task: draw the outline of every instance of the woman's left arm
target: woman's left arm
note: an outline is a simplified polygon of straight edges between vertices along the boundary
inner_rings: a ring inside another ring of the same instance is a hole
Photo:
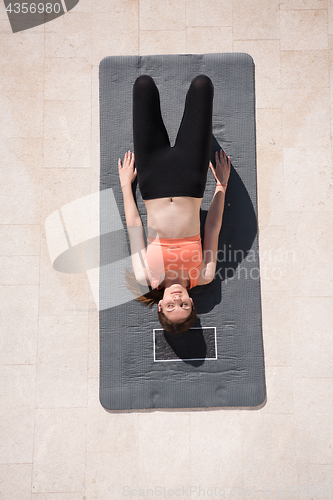
[[[225,192],[225,188],[221,186],[216,186],[216,188],[212,202],[209,209],[211,217],[208,217],[209,213],[208,211],[204,228],[203,253],[203,258],[206,266],[203,268],[202,273],[198,280],[198,285],[202,285],[210,283],[214,279],[216,267],[218,245],[219,235],[221,228],[224,206]]]
[[[210,167],[217,182],[215,192],[207,214],[204,230],[203,253],[203,257],[205,264],[202,274],[199,278],[198,285],[208,284],[213,280],[215,275],[217,255],[219,234],[221,229],[223,214],[224,210],[225,194],[230,173],[230,168],[231,166],[230,159],[221,148],[220,153],[216,152],[216,170],[210,162]]]

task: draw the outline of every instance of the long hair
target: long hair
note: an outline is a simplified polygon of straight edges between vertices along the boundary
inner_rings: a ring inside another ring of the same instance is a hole
[[[149,286],[150,291],[144,294],[141,286],[136,280],[134,272],[126,268],[125,270],[126,286],[136,297],[134,299],[151,308],[154,303],[158,303],[163,297],[164,293],[164,289],[153,289]],[[188,331],[194,324],[196,317],[196,310],[193,304],[191,313],[182,323],[172,323],[165,315],[162,311],[158,311],[158,318],[163,329],[170,333],[182,333]]]
[[[150,307],[155,303],[158,303],[163,297],[164,293],[164,289],[159,290],[157,289],[153,289],[149,287],[150,291],[144,294],[143,293],[143,289],[136,279],[134,272],[126,268],[125,271],[126,285],[129,290],[136,296],[134,299]]]

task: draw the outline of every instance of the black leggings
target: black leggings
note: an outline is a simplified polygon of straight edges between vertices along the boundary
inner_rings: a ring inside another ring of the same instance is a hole
[[[146,74],[138,77],[133,86],[133,127],[135,163],[140,191],[144,200],[166,197],[185,196],[202,198],[204,193],[211,151],[212,133],[212,113],[214,88],[210,78],[204,75],[199,75],[193,79],[187,93],[184,112],[174,146],[170,146],[169,138],[161,115],[159,91],[153,79]]]

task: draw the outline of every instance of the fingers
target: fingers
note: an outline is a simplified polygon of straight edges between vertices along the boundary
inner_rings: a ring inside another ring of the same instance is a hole
[[[222,149],[219,151],[219,158],[221,163],[222,163],[224,159],[226,161],[229,166],[230,164],[230,156],[227,156],[226,152]],[[216,154],[217,155],[218,155],[217,151]]]
[[[221,148],[220,150],[215,152],[215,158],[216,162],[223,163],[223,159],[224,160],[228,158],[224,150]]]
[[[123,165],[124,167],[132,164],[133,167],[134,161],[134,153],[132,153],[129,149],[124,155]],[[120,158],[118,162],[119,165],[119,161],[120,161],[120,166],[121,164]]]

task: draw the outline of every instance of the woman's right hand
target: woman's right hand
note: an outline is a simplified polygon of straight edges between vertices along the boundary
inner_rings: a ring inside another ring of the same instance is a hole
[[[124,154],[123,167],[120,158],[118,160],[118,168],[121,187],[123,187],[127,185],[131,185],[135,179],[137,174],[137,170],[134,166],[134,154],[129,151]]]
[[[216,166],[215,170],[212,163],[210,161],[209,165],[215,178],[217,182],[221,183],[223,185],[227,185],[229,179],[231,166],[230,157],[227,156],[225,152],[221,149],[220,151],[215,153]]]

